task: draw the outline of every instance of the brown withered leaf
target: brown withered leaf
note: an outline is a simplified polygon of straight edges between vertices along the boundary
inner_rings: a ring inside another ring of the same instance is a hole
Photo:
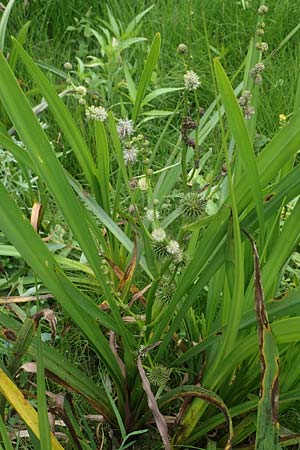
[[[39,225],[39,221],[41,216],[42,208],[42,204],[38,202],[34,202],[32,209],[30,221],[32,226],[37,233],[38,231]]]
[[[103,255],[101,256],[103,256],[118,278],[120,280],[119,289],[122,289],[124,285],[124,281],[128,275],[126,275],[126,271],[128,272],[132,271],[132,277],[134,272],[134,268],[130,267],[130,264],[131,264],[133,260],[131,262],[127,268],[125,272],[122,271],[112,260],[107,257]],[[134,295],[135,299],[130,302],[132,302],[138,299],[145,305],[146,305],[146,299],[143,294],[152,286],[150,285],[147,286],[141,290],[136,287],[135,285],[131,285],[130,288],[130,292]],[[136,265],[136,260],[135,263]],[[101,305],[100,306],[102,309]]]
[[[37,327],[40,320],[43,318],[49,323],[51,330],[51,335],[52,339],[54,339],[56,335],[57,318],[56,317],[54,313],[51,309],[43,309],[34,315],[32,318],[35,322]]]
[[[136,235],[134,235],[134,244],[132,258],[121,279],[119,285],[118,289],[121,291],[126,286],[124,285],[130,284],[131,280],[132,280],[136,265],[137,259],[137,242]]]
[[[144,369],[142,365],[142,357],[146,355],[147,352],[161,344],[161,340],[143,349],[139,354],[137,360],[137,365],[140,376],[142,381],[142,385],[147,397],[149,407],[152,413],[163,443],[165,450],[172,450],[171,447],[168,431],[168,427],[166,421],[164,417],[161,413],[158,407],[157,402],[151,388],[149,381],[147,377]]]
[[[53,295],[49,294],[42,294],[44,295],[34,296],[12,296],[0,297],[0,305],[3,304],[3,305],[13,303],[22,303],[40,300],[52,299],[53,297]]]

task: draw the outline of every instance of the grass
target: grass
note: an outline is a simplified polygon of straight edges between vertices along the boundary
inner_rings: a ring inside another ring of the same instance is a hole
[[[296,1],[273,1],[265,20],[265,40],[269,46],[259,97],[243,65],[251,37],[256,28],[258,1],[251,1],[245,9],[242,2],[214,0],[161,1],[109,2],[89,1],[89,12],[84,2],[43,1],[15,2],[9,22],[7,36],[16,34],[27,20],[31,21],[24,49],[17,45],[19,58],[14,78],[2,56],[0,61],[1,141],[19,163],[11,168],[19,185],[7,177],[0,189],[0,249],[5,283],[0,285],[2,295],[40,295],[51,292],[55,299],[39,300],[34,307],[14,304],[0,312],[3,354],[0,367],[3,384],[0,411],[10,431],[25,423],[32,436],[17,448],[61,448],[47,427],[47,406],[68,425],[58,429],[67,435],[68,442],[60,441],[65,449],[127,448],[207,448],[247,448],[264,449],[299,448],[297,419],[290,428],[287,417],[299,408],[299,371],[294,368],[299,339],[299,285],[294,265],[300,236],[298,223],[299,169],[298,163],[299,49],[297,28],[300,7]],[[113,49],[128,38],[112,17],[108,26],[99,20],[115,16],[125,27],[135,15],[154,4],[129,37],[147,37],[121,52]],[[244,78],[245,84],[253,89],[254,118],[245,121],[233,90]],[[106,123],[86,121],[82,103],[85,99],[92,104],[102,103],[109,111]],[[132,118],[137,128],[133,138],[120,139],[115,122],[121,117]],[[195,92],[182,91],[184,73],[189,69],[198,73],[203,85]],[[54,311],[58,319],[56,340],[51,341],[49,325],[37,313],[44,308]],[[88,76],[90,80],[88,96],[70,95],[61,100],[55,93],[81,85]],[[113,28],[118,41],[111,39],[112,30],[106,36],[108,43],[101,54],[94,31],[102,25]],[[50,106],[40,117],[49,124],[45,134],[29,107],[38,104],[44,97]],[[40,237],[28,222],[33,202],[41,202],[44,209],[38,220]],[[123,149],[138,148],[138,162],[134,167],[125,164]],[[13,125],[27,150],[15,145],[5,132]],[[36,360],[38,371],[18,372],[21,361]],[[145,105],[146,94],[161,88],[173,88]],[[82,68],[88,54],[98,58],[96,68]],[[143,114],[156,109],[169,114],[155,119]],[[87,414],[103,414],[105,422],[89,422]],[[54,395],[61,389],[68,393],[58,407]],[[181,42],[188,46],[188,57],[181,56],[176,49]],[[163,227],[168,235],[157,241],[153,233]],[[277,406],[278,357],[280,362],[280,394]],[[120,55],[127,65],[127,93]],[[253,48],[251,68],[261,55]],[[134,188],[143,175],[146,190]],[[2,446],[10,448],[2,425]],[[69,75],[63,65],[68,60],[74,65]],[[24,412],[20,407],[22,389],[26,396]],[[278,428],[276,407],[280,408],[280,422],[286,429]],[[273,300],[284,290],[286,302]],[[171,418],[167,429],[160,411]],[[260,360],[266,368],[259,381]],[[42,319],[41,338],[35,330]],[[288,119],[279,124],[279,114],[285,114]],[[189,114],[196,123],[182,121]],[[278,443],[286,433],[290,442]],[[200,106],[207,112],[202,118],[198,113]],[[255,290],[256,319],[252,304]],[[29,55],[43,69],[44,77]],[[6,53],[12,45],[6,38]],[[221,97],[209,111],[218,93]],[[296,34],[284,41],[292,29]],[[19,420],[8,403],[19,412]],[[282,206],[289,210],[283,219]],[[30,188],[20,192],[22,183]],[[37,441],[40,431],[45,441]],[[48,380],[44,386],[44,369]]]

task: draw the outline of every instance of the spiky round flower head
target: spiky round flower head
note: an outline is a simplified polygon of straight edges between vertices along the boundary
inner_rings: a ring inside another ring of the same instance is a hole
[[[154,210],[155,209],[147,209],[146,212],[145,216],[147,220],[148,219],[151,223],[152,222],[157,219],[159,219],[159,212]]]
[[[83,97],[86,96],[87,92],[87,88],[86,90],[85,86],[79,85],[81,86],[76,87],[76,92],[79,96]]]
[[[65,70],[70,71],[71,71],[73,67],[71,63],[67,61],[68,62],[65,62],[63,66]]]
[[[190,261],[190,256],[189,254],[185,252],[181,252],[178,256],[179,257],[175,257],[171,265],[170,266],[170,270],[171,272],[176,271],[177,273],[181,273],[181,272],[187,265]]]
[[[286,123],[287,121],[287,116],[283,114],[280,114],[279,117],[279,125],[281,129]]]
[[[130,120],[127,118],[125,119],[119,119],[117,125],[117,131],[119,135],[120,139],[124,139],[128,136],[130,136],[132,135],[134,131],[133,124],[132,120]]]
[[[179,243],[175,240],[170,240],[166,248],[168,253],[173,256],[177,256],[182,253]]]
[[[286,122],[287,118],[287,116],[283,114],[280,114],[279,117],[280,122]]]
[[[265,64],[262,62],[257,63],[255,66],[255,70],[256,68],[257,73],[260,73],[264,71],[265,69]]]
[[[166,243],[163,241],[161,242],[157,241],[153,241],[152,246],[154,252],[159,259],[160,259],[169,255],[168,254]]]
[[[254,116],[255,112],[254,107],[253,107],[249,105],[244,109],[244,117],[246,120],[250,120],[253,114]]]
[[[148,189],[148,183],[146,177],[141,177],[138,181],[138,188],[142,191],[147,191]]]
[[[129,148],[125,148],[123,151],[123,157],[126,165],[128,165],[132,164],[136,162],[137,158],[138,151],[136,147],[133,146]]]
[[[129,214],[133,214],[132,215],[136,213],[138,210],[137,205],[135,204],[130,204],[128,208],[128,210]]]
[[[260,62],[261,63],[257,63],[250,71],[250,75],[255,81],[255,79],[257,76],[261,76],[261,73],[265,70],[265,66],[264,63]]]
[[[161,242],[165,241],[166,237],[166,233],[164,229],[162,228],[156,228],[158,229],[154,229],[151,234],[152,238],[155,242]]]
[[[169,379],[170,374],[170,370],[166,367],[160,364],[156,364],[150,369],[149,370],[147,374],[148,379],[151,384],[158,387],[166,385]]]
[[[100,106],[97,107],[92,105],[93,106],[90,106],[86,109],[85,114],[88,120],[93,120],[103,122],[106,120],[108,115],[107,112],[104,107]]]
[[[198,89],[201,85],[201,83],[198,76],[194,71],[190,70],[189,72],[188,70],[184,76],[184,79],[185,89],[189,91],[193,91]]]
[[[257,85],[261,85],[263,80],[262,76],[259,74],[257,74],[254,80],[255,84]]]
[[[250,91],[249,90],[245,90],[241,96],[238,101],[239,105],[242,107],[246,106],[251,100],[252,95]]]
[[[156,290],[155,294],[155,298],[165,303],[167,303],[171,301],[173,297],[176,290],[176,283],[173,281],[168,277],[163,277],[159,284],[158,288]]]
[[[179,44],[177,48],[177,52],[180,54],[187,54],[188,52],[188,46],[187,48],[186,44],[182,43],[180,44]]]
[[[268,11],[268,7],[265,5],[261,5],[258,10],[258,14],[263,15],[265,15]]]
[[[201,196],[201,195],[195,192],[191,192],[184,195],[181,200],[181,205],[183,213],[186,218],[190,220],[194,220],[202,214],[204,210],[205,202]]]
[[[258,28],[256,32],[256,34],[258,37],[262,37],[263,36],[265,32],[264,33],[264,29],[260,28]]]
[[[259,51],[263,52],[268,51],[269,46],[268,45],[266,42],[258,42],[256,45],[256,49]]]

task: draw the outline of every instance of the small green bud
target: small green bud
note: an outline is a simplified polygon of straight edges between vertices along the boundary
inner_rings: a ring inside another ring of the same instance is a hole
[[[142,145],[144,147],[148,147],[150,144],[148,140],[145,140]]]
[[[156,206],[158,206],[160,202],[159,199],[154,199],[153,201],[153,205]]]
[[[143,161],[144,166],[145,165],[149,165],[150,163],[150,159],[149,158],[145,158]]]
[[[260,28],[258,28],[256,32],[256,35],[260,37],[264,35],[264,30]]]
[[[153,174],[153,170],[149,168],[150,169],[147,169],[146,173],[148,176],[152,176]]]

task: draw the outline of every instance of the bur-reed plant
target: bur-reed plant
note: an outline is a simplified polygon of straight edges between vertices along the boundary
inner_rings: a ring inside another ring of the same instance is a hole
[[[101,105],[86,104],[76,122],[50,82],[17,40],[13,41],[17,52],[78,162],[81,183],[65,170],[6,59],[0,54],[0,96],[3,107],[25,149],[14,142],[4,129],[0,134],[0,143],[23,166],[39,177],[59,209],[76,242],[76,251],[64,257],[51,251],[51,237],[43,240],[42,225],[33,226],[4,186],[0,184],[0,228],[11,244],[3,250],[21,256],[83,335],[99,360],[102,382],[97,384],[53,345],[41,341],[37,323],[44,317],[49,320],[55,334],[55,319],[52,312],[42,307],[43,297],[38,298],[41,310],[33,317],[0,312],[2,339],[8,345],[7,358],[0,366],[1,415],[0,430],[4,449],[11,449],[5,424],[14,409],[27,426],[33,448],[71,448],[88,449],[135,446],[139,448],[162,448],[154,441],[159,435],[164,449],[187,448],[232,448],[279,449],[297,440],[292,431],[279,428],[278,411],[299,398],[299,371],[295,363],[299,339],[299,288],[292,289],[277,297],[285,267],[299,242],[300,170],[296,157],[300,144],[299,122],[300,86],[295,94],[294,110],[272,139],[256,155],[253,149],[259,93],[263,45],[260,33],[249,45],[243,82],[234,90],[219,60],[211,61],[216,86],[216,99],[206,112],[199,111],[201,94],[200,79],[192,67],[183,77],[182,125],[177,143],[166,167],[154,170],[156,136],[144,136],[138,129],[143,102],[152,95],[146,92],[160,52],[160,34],[155,35],[126,117],[112,109],[108,111]],[[200,175],[209,156],[200,150],[211,132],[220,132],[221,143],[213,175],[203,183]],[[73,393],[80,396],[102,418],[102,436],[89,424],[72,397]],[[48,430],[47,408],[58,418],[63,418],[68,443],[61,442]],[[22,370],[37,374],[37,397],[31,401],[26,388],[22,394],[18,377]],[[47,407],[44,373],[48,379],[64,388],[66,394],[61,401],[53,394]],[[287,218],[281,222],[281,209],[295,200],[295,204]],[[85,138],[91,131],[94,145],[90,148]],[[97,292],[96,298],[89,297],[88,284]],[[257,30],[261,29],[265,12],[259,16]],[[21,367],[24,358],[37,363]],[[172,211],[164,207],[170,197]],[[85,278],[85,288],[80,290],[81,280]]]

